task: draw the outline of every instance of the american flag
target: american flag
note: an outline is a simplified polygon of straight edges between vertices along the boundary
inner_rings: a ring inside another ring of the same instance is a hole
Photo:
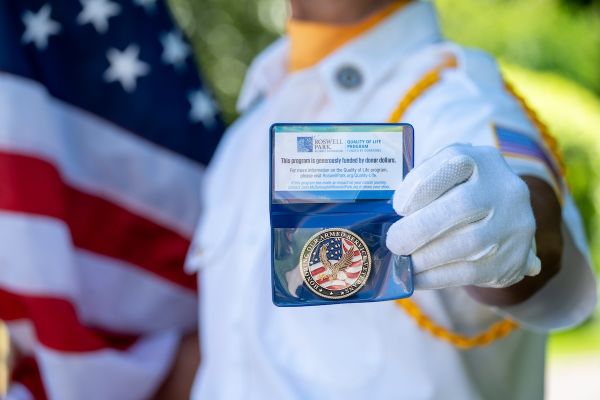
[[[14,369],[8,399],[141,399],[150,397],[165,375],[182,332],[192,330],[197,323],[195,277],[184,274],[183,263],[199,211],[199,190],[204,170],[224,129],[211,96],[197,74],[190,47],[173,22],[164,3],[154,0],[4,0],[0,1],[0,215],[0,318],[7,323],[14,346],[22,356]]]
[[[360,252],[352,242],[343,238],[330,238],[322,242],[314,249],[309,262],[309,270],[311,275],[320,286],[332,290],[342,290],[353,284],[360,275],[362,268],[362,257]],[[350,266],[339,273],[336,279],[332,279],[329,275],[332,271],[325,267],[320,259],[320,251],[323,246],[327,246],[326,256],[330,263],[334,264],[340,260],[345,253],[352,250],[353,254]]]

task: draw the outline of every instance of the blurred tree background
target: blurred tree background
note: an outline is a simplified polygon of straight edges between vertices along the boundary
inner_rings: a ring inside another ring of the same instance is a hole
[[[482,48],[500,58],[505,75],[526,98],[558,139],[566,159],[568,180],[578,205],[582,211],[596,270],[600,272],[600,152],[600,0],[435,0],[446,37],[465,45]],[[252,57],[283,33],[287,12],[285,0],[169,0],[176,17],[192,41],[202,69],[212,84],[215,95],[230,122],[235,118],[235,100]],[[565,352],[600,350],[600,317],[597,315],[586,324],[570,332],[554,335],[551,341],[551,354]]]

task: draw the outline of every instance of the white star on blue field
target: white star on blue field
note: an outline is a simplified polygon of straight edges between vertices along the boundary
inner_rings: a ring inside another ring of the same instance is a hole
[[[52,8],[50,4],[45,4],[36,13],[29,10],[25,11],[22,16],[22,20],[26,28],[22,38],[22,43],[34,43],[39,50],[43,50],[47,47],[49,38],[51,35],[55,35],[59,33],[61,29],[61,25],[56,21],[51,18]]]

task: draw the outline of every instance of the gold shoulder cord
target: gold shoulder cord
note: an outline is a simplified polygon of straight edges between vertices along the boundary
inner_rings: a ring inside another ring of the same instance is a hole
[[[552,156],[556,162],[561,176],[565,177],[565,166],[563,158],[558,146],[558,142],[551,134],[546,124],[542,121],[540,119],[535,111],[529,106],[521,95],[517,93],[512,84],[505,81],[505,88],[515,99],[523,109],[532,123],[540,134],[543,141],[550,151]]]
[[[495,323],[483,332],[470,336],[463,335],[452,331],[438,324],[425,314],[413,299],[408,298],[396,301],[397,306],[403,309],[416,323],[421,329],[438,339],[449,343],[457,348],[465,350],[488,345],[507,336],[520,326],[515,322],[505,318]],[[425,74],[407,93],[390,116],[387,122],[392,123],[399,122],[411,104],[421,95],[440,80],[441,74],[444,70],[457,67],[457,61],[455,57],[448,57],[439,65]],[[521,105],[540,132],[546,143],[556,157],[558,153],[556,142],[550,135],[544,124],[541,123],[533,111],[527,106],[522,98],[516,94],[510,85],[506,84],[507,89]]]

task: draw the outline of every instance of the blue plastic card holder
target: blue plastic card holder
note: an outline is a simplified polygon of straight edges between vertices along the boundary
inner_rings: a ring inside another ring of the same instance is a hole
[[[392,198],[395,188],[414,165],[414,130],[410,124],[274,124],[271,128],[270,199],[272,278],[273,303],[277,306],[308,306],[360,302],[382,301],[409,297],[413,291],[411,258],[393,255],[385,245],[386,233],[391,224],[401,218],[393,211]]]

